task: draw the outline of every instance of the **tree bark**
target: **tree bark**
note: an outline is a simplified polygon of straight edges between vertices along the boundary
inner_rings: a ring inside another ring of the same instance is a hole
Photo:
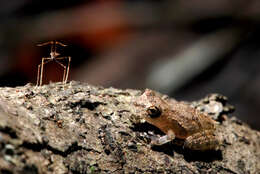
[[[254,130],[234,117],[221,120],[218,126],[218,134],[224,139],[221,150],[203,152],[186,149],[173,143],[169,143],[161,146],[151,147],[148,139],[141,135],[149,129],[156,129],[145,123],[139,123],[140,118],[133,101],[143,92],[136,90],[123,90],[111,88],[103,88],[77,82],[71,82],[64,85],[57,83],[36,87],[29,84],[25,86],[13,88],[0,88],[0,173],[28,173],[32,174],[45,173],[68,173],[72,174],[85,173],[197,173],[222,173],[227,174],[258,173],[260,169],[260,133]]]

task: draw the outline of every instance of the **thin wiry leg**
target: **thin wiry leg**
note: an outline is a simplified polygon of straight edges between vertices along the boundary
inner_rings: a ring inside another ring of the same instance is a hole
[[[67,71],[66,75],[65,84],[67,83],[69,72],[70,67],[71,57],[68,57],[69,60],[67,66]]]
[[[52,58],[42,58],[42,63],[38,65],[38,69],[37,82],[37,86],[41,86],[42,85],[42,81],[43,75],[44,64],[46,64],[52,60]],[[45,61],[45,60],[50,60],[46,62]]]
[[[64,72],[65,77],[64,75],[63,78],[63,84],[66,84],[68,79],[69,72],[70,68],[71,57],[60,57],[55,59],[59,60],[68,59],[68,62],[66,67],[65,68],[66,73]]]
[[[43,67],[44,69],[43,65],[44,67],[44,61],[45,59],[44,58],[42,59],[41,68],[40,81],[40,87],[42,85],[42,81],[43,73]]]
[[[56,59],[55,60],[56,64],[57,63],[64,68],[63,79],[63,85],[64,83],[64,82],[66,74],[66,66],[64,65]],[[65,57],[60,57],[62,58],[58,58],[61,60],[67,58]]]
[[[65,66],[64,70],[62,83],[64,84],[64,82],[66,75],[66,68]]]
[[[39,86],[40,74],[41,64],[38,65],[37,79],[37,85],[35,86]]]

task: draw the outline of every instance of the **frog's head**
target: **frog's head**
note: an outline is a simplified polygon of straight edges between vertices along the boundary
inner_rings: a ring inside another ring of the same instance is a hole
[[[142,95],[138,97],[138,98],[135,103],[136,103],[137,106],[141,107],[142,112],[141,113],[142,117],[148,122],[150,123],[154,123],[154,121],[160,118],[164,110],[167,109],[168,105],[162,98],[159,94],[152,90],[148,89],[146,89]]]

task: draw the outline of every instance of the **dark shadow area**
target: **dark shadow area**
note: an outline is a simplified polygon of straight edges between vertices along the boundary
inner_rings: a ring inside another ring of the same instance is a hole
[[[157,146],[152,146],[152,150],[159,152],[162,152],[168,155],[173,157],[175,152],[175,150],[172,145],[172,143],[167,143],[159,146],[155,145]]]
[[[94,102],[82,100],[78,101],[80,102],[73,103],[69,103],[69,106],[72,108],[78,107],[81,108],[86,108],[92,111],[97,107],[102,104],[104,105],[104,103],[98,102]]]
[[[220,17],[215,17],[202,19],[193,23],[191,26],[191,29],[195,32],[202,33],[206,34],[205,33],[213,32],[217,30],[222,29],[225,27],[228,27],[234,23],[234,19],[232,17],[228,16],[222,16]]]
[[[145,123],[141,123],[135,124],[133,128],[132,129],[133,131],[140,132],[147,132],[152,131],[154,134],[159,135],[164,135],[164,133],[158,128],[146,122]]]
[[[47,0],[43,1],[32,1],[28,3],[27,3],[15,12],[16,15],[23,16],[29,16],[39,14],[39,13],[52,12],[56,10],[64,9],[73,7],[77,6],[86,2],[87,1],[82,0],[74,1],[62,0],[54,1],[50,0]]]
[[[213,150],[205,151],[197,151],[186,149],[180,149],[180,147],[179,147],[175,149],[175,151],[184,155],[184,159],[189,162],[196,161],[211,162],[217,160],[221,160],[223,159],[221,150],[216,150],[218,151]]]
[[[174,156],[174,153],[178,153],[183,155],[185,160],[188,162],[196,161],[211,162],[217,160],[222,160],[222,153],[220,150],[214,151],[216,150],[203,151],[199,151],[187,149],[180,145],[180,142],[177,143],[178,145],[175,144],[174,139],[173,142],[168,143],[160,146],[153,146],[152,149],[153,150],[164,153],[171,156]]]
[[[9,135],[11,138],[15,139],[19,138],[18,137],[16,133],[15,130],[14,130],[10,127],[0,127],[0,132],[2,132]]]
[[[21,174],[38,174],[39,172],[38,173],[38,168],[33,164],[31,165],[25,165],[22,171],[21,170]]]
[[[2,174],[13,174],[13,172],[9,171],[11,170],[1,169],[0,172]]]
[[[7,73],[6,73],[1,76],[0,77],[0,86],[6,86],[13,87],[25,85],[28,80],[25,75],[21,74],[23,73],[15,72],[9,72]]]

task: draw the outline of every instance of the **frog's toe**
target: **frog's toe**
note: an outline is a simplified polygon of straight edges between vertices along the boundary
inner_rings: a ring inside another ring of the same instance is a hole
[[[151,137],[151,144],[154,145],[162,145],[167,143],[171,141],[175,138],[175,134],[171,131],[168,131],[168,134],[165,135],[160,137],[154,137],[156,136]]]
[[[158,138],[159,137],[151,137],[151,144],[154,145],[162,145],[167,143],[171,141],[168,137],[169,136],[165,135]]]

